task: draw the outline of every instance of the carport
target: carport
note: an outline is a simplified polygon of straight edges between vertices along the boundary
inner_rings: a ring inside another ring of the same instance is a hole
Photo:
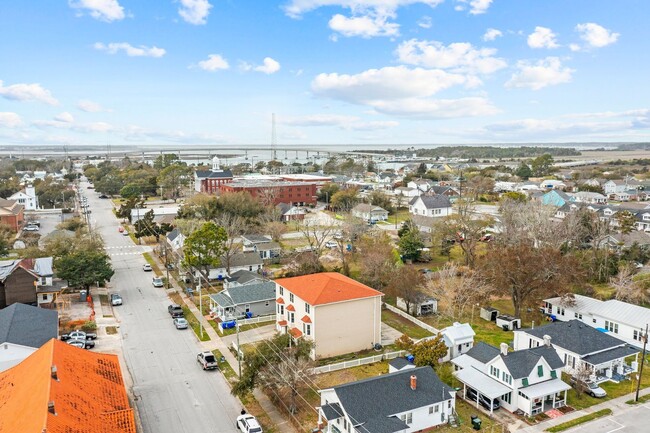
[[[480,395],[482,395],[490,400],[491,404],[495,400],[508,393],[512,392],[512,389],[501,383],[491,378],[487,375],[473,367],[469,367],[461,370],[455,373],[457,379],[464,384],[463,391],[463,397],[467,398],[467,386],[477,391],[476,402],[478,408]],[[490,416],[493,413],[492,404],[490,406]]]

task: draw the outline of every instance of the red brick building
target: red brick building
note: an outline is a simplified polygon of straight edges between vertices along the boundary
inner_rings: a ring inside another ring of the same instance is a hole
[[[0,223],[8,225],[14,232],[18,232],[22,227],[24,223],[24,206],[13,200],[0,199]]]
[[[316,205],[317,199],[317,188],[316,184],[303,182],[265,181],[236,181],[222,184],[219,188],[222,193],[229,192],[234,192],[247,191],[255,198],[266,201],[270,204],[276,205],[280,203],[288,203],[295,206]]]
[[[221,185],[233,181],[233,176],[231,170],[221,170],[218,157],[215,156],[212,161],[212,170],[195,170],[195,191],[211,194],[217,193]]]

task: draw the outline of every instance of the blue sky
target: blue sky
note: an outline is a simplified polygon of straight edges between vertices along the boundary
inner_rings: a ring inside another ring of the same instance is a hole
[[[0,17],[0,144],[113,144],[172,145],[270,143],[272,113],[276,113],[279,144],[401,144],[517,142],[647,141],[650,124],[649,50],[650,28],[645,21],[650,14],[648,0],[387,0],[26,0],[2,3]]]

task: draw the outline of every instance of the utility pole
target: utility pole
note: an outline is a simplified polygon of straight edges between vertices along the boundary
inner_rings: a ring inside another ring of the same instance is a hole
[[[241,368],[241,354],[239,336],[239,323],[235,318],[236,322],[236,327],[237,355],[238,367],[239,377],[241,378],[242,373]]]
[[[200,305],[199,310],[200,308],[200,313],[202,316],[202,298],[201,283],[200,278],[199,276],[198,281],[196,288],[199,295],[199,301]],[[200,329],[201,339],[203,339],[203,327],[202,322],[203,321],[199,320]]]
[[[635,397],[635,401],[638,402],[639,398],[640,384],[641,384],[643,368],[645,362],[646,350],[648,339],[648,324],[646,324],[645,335],[644,333],[643,339],[644,343],[641,362],[641,366],[639,370],[636,393]]]

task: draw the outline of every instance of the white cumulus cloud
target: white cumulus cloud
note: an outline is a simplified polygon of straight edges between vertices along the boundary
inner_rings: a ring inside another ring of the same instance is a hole
[[[179,15],[187,22],[194,25],[205,25],[212,6],[207,0],[180,0],[181,5],[178,11]]]
[[[549,49],[558,48],[559,46],[556,40],[557,35],[550,29],[545,27],[537,26],[534,32],[529,35],[527,40],[529,47],[534,48],[545,48]]]
[[[485,41],[494,41],[497,37],[501,37],[503,34],[500,30],[492,28],[488,28],[482,38]]]
[[[380,36],[395,36],[399,35],[399,24],[386,21],[388,16],[370,16],[346,17],[340,14],[336,14],[329,20],[329,27],[342,35],[348,37],[359,37],[368,38]]]
[[[610,45],[616,42],[621,34],[615,33],[595,23],[583,23],[577,25],[575,29],[580,34],[580,38],[586,42],[590,47],[599,48]]]
[[[77,104],[77,108],[85,112],[89,112],[93,113],[105,111],[109,111],[97,103],[89,100],[79,100]]]
[[[98,20],[109,22],[124,19],[125,15],[123,7],[119,4],[117,0],[69,0],[69,6],[74,9],[78,10],[80,14],[87,13],[92,17]]]
[[[18,114],[11,112],[0,112],[0,127],[14,128],[22,124],[22,120]]]
[[[149,57],[160,58],[166,54],[166,50],[158,47],[148,47],[143,45],[136,47],[124,42],[120,43],[113,43],[105,44],[98,42],[93,45],[94,49],[101,51],[105,51],[110,54],[115,54],[122,51],[128,56],[133,57]]]
[[[415,4],[424,4],[433,8],[445,0],[291,0],[283,8],[288,16],[295,18],[300,18],[303,14],[317,9],[321,7],[332,6],[337,6],[359,12],[364,11],[373,10],[383,12],[392,13],[400,7]]]
[[[53,117],[57,121],[68,123],[73,123],[74,121],[74,117],[68,112],[63,112]]]
[[[456,5],[455,10],[460,11],[464,11],[469,6],[469,13],[473,15],[478,15],[486,13],[490,6],[493,0],[457,0],[458,5]]]
[[[507,66],[506,62],[502,59],[495,57],[497,50],[490,48],[475,48],[469,43],[453,43],[446,46],[440,42],[434,41],[423,41],[414,39],[400,43],[396,51],[399,61],[403,63],[430,68],[450,69],[459,72],[467,72],[485,74],[490,74]]]
[[[567,83],[571,81],[574,70],[570,68],[562,66],[560,58],[555,57],[548,57],[534,63],[527,61],[519,61],[517,64],[518,71],[513,74],[510,80],[506,83],[506,87],[517,88],[529,88],[533,90],[539,90],[545,87],[558,84]]]
[[[260,72],[267,74],[272,74],[279,71],[281,67],[280,63],[270,57],[265,57],[262,65],[253,68],[255,71]]]
[[[220,70],[224,70],[229,69],[230,66],[226,59],[224,59],[221,55],[217,54],[208,54],[208,59],[198,62],[198,67],[204,70],[212,72]]]
[[[423,16],[417,23],[419,27],[423,28],[428,29],[432,27],[432,20],[430,16]]]
[[[0,95],[6,99],[20,101],[38,101],[43,102],[49,105],[58,105],[58,101],[54,98],[49,90],[45,89],[38,83],[27,84],[23,83],[15,84],[8,86],[3,86],[3,83],[0,79]]]

